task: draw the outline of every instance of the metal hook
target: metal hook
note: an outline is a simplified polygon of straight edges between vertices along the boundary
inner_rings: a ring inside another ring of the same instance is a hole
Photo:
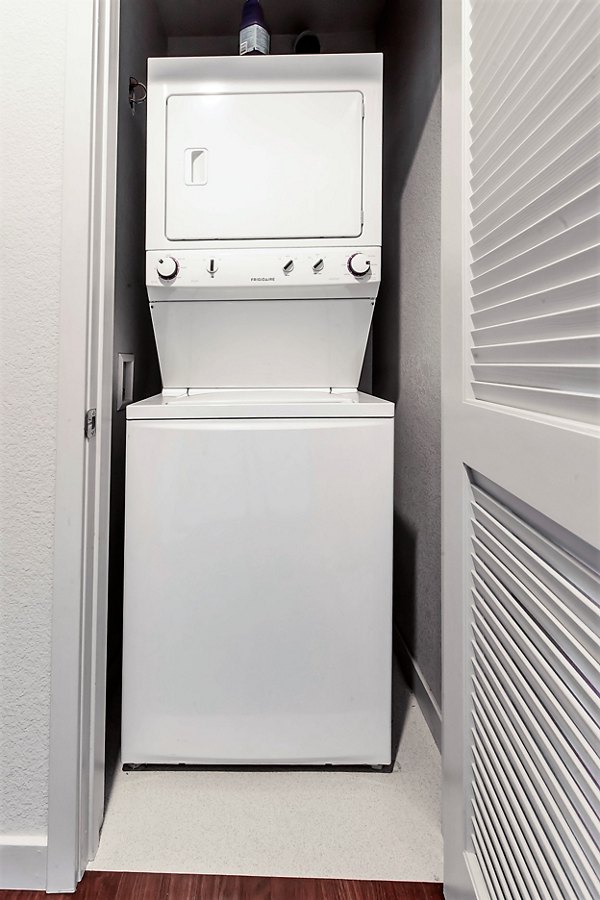
[[[129,102],[132,113],[134,116],[136,105],[145,101],[147,96],[147,90],[146,85],[138,81],[134,76],[129,76]],[[136,95],[136,89],[141,89],[141,95]]]

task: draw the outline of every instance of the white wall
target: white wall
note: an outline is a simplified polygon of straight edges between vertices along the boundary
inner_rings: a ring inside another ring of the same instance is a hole
[[[396,402],[394,580],[394,620],[401,663],[407,647],[417,674],[413,685],[437,740],[440,736],[441,667],[440,410],[440,234],[441,161],[440,134],[441,9],[439,0],[406,0],[401,4],[392,0],[386,4],[378,33],[378,48],[384,52],[384,154],[382,287],[375,312],[373,350],[373,392]]]
[[[52,591],[59,285],[65,52],[66,0],[2,0],[0,7],[0,347],[0,884],[10,877],[11,844],[44,844],[47,828],[51,595]]]

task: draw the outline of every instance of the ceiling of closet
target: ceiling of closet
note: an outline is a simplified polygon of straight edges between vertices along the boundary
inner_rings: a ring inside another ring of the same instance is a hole
[[[308,28],[319,33],[368,31],[374,30],[383,8],[384,0],[261,0],[271,32],[278,34],[293,34]],[[235,34],[239,28],[243,0],[156,0],[168,36],[211,36]]]

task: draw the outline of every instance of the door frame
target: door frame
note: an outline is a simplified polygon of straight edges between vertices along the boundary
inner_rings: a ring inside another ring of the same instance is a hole
[[[104,756],[110,452],[112,413],[112,380],[117,133],[120,0],[67,0],[58,393],[53,607],[52,611],[47,870],[47,892],[73,891],[97,849],[104,804]],[[455,33],[459,0],[443,0],[443,28],[449,32],[442,64],[442,90],[450,92],[456,84],[453,69],[461,44]],[[446,225],[455,226],[456,156],[448,141],[443,150],[452,154],[442,168],[448,187],[442,204]],[[456,236],[442,244],[443,277],[455,278],[459,249]],[[85,410],[97,408],[97,429],[93,454],[84,435]],[[447,133],[453,132],[456,106],[446,105]],[[446,660],[445,675],[450,677],[459,661],[455,658]],[[449,782],[451,796],[457,786]]]
[[[441,127],[441,333],[442,402],[441,406],[442,510],[442,771],[443,778],[442,829],[444,841],[444,883],[451,897],[472,900],[474,887],[464,849],[466,841],[463,826],[464,815],[456,815],[462,806],[467,778],[467,764],[464,737],[467,708],[466,636],[465,617],[457,613],[468,582],[468,575],[461,564],[464,537],[467,521],[468,495],[464,478],[456,477],[454,448],[449,441],[454,429],[447,418],[450,396],[444,404],[444,392],[450,387],[462,394],[462,386],[449,386],[443,374],[452,370],[452,354],[462,353],[463,322],[456,322],[456,295],[463,299],[468,273],[463,229],[466,218],[467,149],[464,142],[466,109],[465,87],[467,82],[464,50],[466,38],[463,0],[442,0]],[[479,897],[486,897],[485,886],[479,883]],[[453,338],[451,346],[445,339]]]
[[[117,97],[119,50],[119,0],[67,0],[60,303],[54,565],[50,679],[51,685],[48,802],[47,892],[73,891],[98,845],[104,802],[104,751],[106,636],[112,380],[117,126]],[[85,438],[85,410],[96,408],[96,436]]]

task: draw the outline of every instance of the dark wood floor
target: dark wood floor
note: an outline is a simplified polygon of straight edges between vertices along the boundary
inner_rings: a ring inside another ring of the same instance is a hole
[[[443,900],[442,885],[420,883],[253,877],[188,875],[103,872],[87,872],[75,894],[51,894],[52,900],[67,900],[74,897],[80,900],[164,900]],[[35,891],[0,891],[0,900],[40,900],[48,895]]]

